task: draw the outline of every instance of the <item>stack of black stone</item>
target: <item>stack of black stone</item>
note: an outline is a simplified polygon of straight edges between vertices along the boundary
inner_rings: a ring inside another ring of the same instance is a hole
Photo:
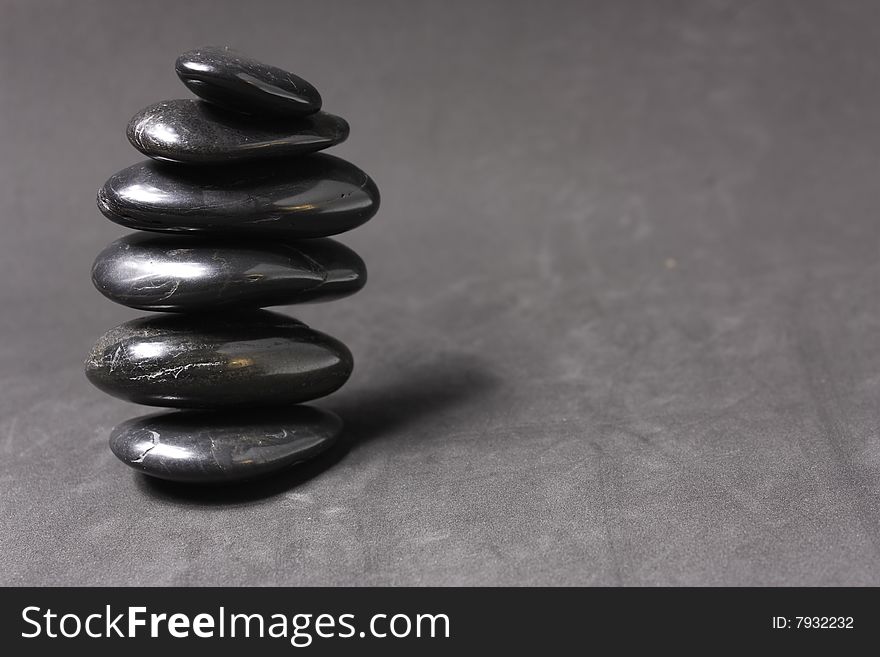
[[[88,379],[106,393],[141,404],[191,410],[166,412],[128,420],[111,431],[110,448],[124,463],[155,477],[188,482],[232,482],[261,476],[307,459],[332,444],[341,432],[342,420],[329,412],[297,404],[327,395],[344,384],[353,369],[352,355],[344,344],[289,317],[260,309],[270,306],[335,299],[358,291],[366,281],[365,263],[352,251],[327,237],[358,227],[377,212],[379,191],[367,174],[342,159],[313,153],[344,141],[350,131],[345,119],[323,112],[320,93],[304,79],[222,47],[191,50],[177,59],[176,72],[185,85],[202,99],[168,100],[142,110],[129,122],[127,134],[133,146],[150,158],[113,175],[98,193],[98,207],[109,220],[140,231],[114,242],[97,257],[92,272],[93,283],[108,299],[133,308],[168,313],[135,319],[110,330],[98,340],[85,364]]]

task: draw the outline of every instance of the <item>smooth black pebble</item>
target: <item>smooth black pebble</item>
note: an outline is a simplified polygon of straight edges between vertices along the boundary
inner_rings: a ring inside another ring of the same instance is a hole
[[[155,315],[130,321],[113,328],[98,339],[85,363],[86,378],[107,394],[140,404],[181,408],[255,407],[299,403],[328,395],[342,386],[351,374],[353,362],[350,350],[339,341],[284,315],[261,310],[221,314],[179,315]]]
[[[363,287],[367,277],[365,263],[354,251],[330,239],[291,241],[234,241],[186,236],[133,233],[113,242],[99,254],[92,268],[92,281],[100,292],[116,303],[143,310],[182,312],[229,308],[252,308],[336,299],[355,293]]]
[[[132,118],[127,127],[127,136],[131,144],[144,155],[160,161],[198,165],[212,165],[270,158],[297,156],[322,150],[340,143],[349,136],[349,124],[340,117],[322,111],[302,118],[273,121],[259,121],[237,114],[223,111],[210,104],[198,100],[180,99],[159,102],[143,109]]]
[[[175,411],[138,417],[122,423],[113,429],[110,436],[110,447],[114,454],[127,465],[147,475],[168,480],[193,483],[227,483],[254,479],[276,472],[313,457],[333,444],[339,437],[344,424],[337,415],[308,406],[295,406],[284,410],[239,412]]]
[[[305,116],[316,112],[321,109],[322,99],[316,88],[304,79],[277,67],[265,64],[226,47],[207,46],[189,51],[178,57],[175,67],[177,74],[183,83],[194,93],[205,100],[228,109],[247,114],[288,117]]]
[[[160,232],[232,234],[252,237],[270,235],[292,239],[330,236],[356,228],[372,217],[378,209],[380,201],[378,188],[369,176],[351,163],[336,157],[322,154],[258,165],[226,167],[214,169],[173,167],[147,160],[128,167],[111,176],[98,193],[97,204],[102,213],[112,221],[134,229]]]

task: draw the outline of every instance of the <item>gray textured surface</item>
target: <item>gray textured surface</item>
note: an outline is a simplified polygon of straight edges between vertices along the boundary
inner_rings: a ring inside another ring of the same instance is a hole
[[[0,309],[0,582],[21,584],[880,584],[880,406],[880,6],[869,2],[389,3],[60,3],[0,2]],[[297,311],[299,318],[348,342],[358,361],[352,381],[324,404],[348,420],[348,449],[289,476],[243,491],[194,495],[141,480],[112,456],[106,442],[112,425],[143,410],[102,395],[84,380],[81,362],[95,336],[136,313],[113,305],[90,287],[88,272],[94,254],[125,231],[102,218],[94,206],[94,192],[110,174],[139,158],[122,133],[130,116],[149,102],[186,95],[172,68],[178,52],[222,41],[300,73],[321,89],[327,110],[351,119],[352,137],[334,152],[365,168],[384,191],[379,217],[343,238],[370,266],[370,283],[357,297]]]

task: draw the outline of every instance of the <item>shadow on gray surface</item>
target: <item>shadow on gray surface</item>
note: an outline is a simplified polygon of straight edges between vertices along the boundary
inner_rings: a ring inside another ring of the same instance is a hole
[[[185,505],[240,505],[254,503],[289,491],[318,476],[341,461],[355,445],[365,445],[371,441],[396,434],[398,440],[414,440],[427,433],[399,432],[454,407],[472,404],[498,386],[500,379],[475,357],[461,355],[446,355],[442,360],[409,368],[400,367],[393,379],[374,387],[336,395],[328,399],[326,404],[317,403],[340,415],[346,424],[343,434],[335,445],[315,458],[266,478],[251,482],[228,485],[194,485],[162,480],[139,474],[135,475],[137,484],[143,493],[157,500]]]

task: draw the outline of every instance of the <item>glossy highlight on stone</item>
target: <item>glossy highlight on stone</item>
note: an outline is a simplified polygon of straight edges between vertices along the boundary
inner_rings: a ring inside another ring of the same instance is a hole
[[[357,292],[366,282],[366,266],[354,251],[330,239],[287,241],[226,240],[178,235],[134,233],[113,242],[99,254],[92,268],[92,281],[96,288],[110,300],[136,309],[175,312],[200,311],[224,308],[252,308],[337,299]]]
[[[322,154],[288,160],[243,166],[212,168],[172,167],[148,159],[115,173],[98,192],[97,204],[102,213],[112,221],[134,229],[160,232],[234,234],[252,237],[270,234],[292,239],[330,236],[353,229],[370,219],[378,210],[380,198],[376,185],[363,171],[342,159]]]
[[[99,338],[85,363],[86,375],[93,384],[108,394],[140,404],[184,408],[216,408],[266,406],[298,403],[328,395],[344,384],[353,369],[352,355],[344,344],[289,317],[267,311],[257,311],[192,315],[154,315],[126,322],[112,329]]]
[[[313,457],[333,444],[342,432],[343,423],[337,415],[309,406],[294,406],[287,409],[228,412],[196,411],[175,411],[148,415],[128,420],[113,429],[110,438],[110,448],[118,458],[131,467],[147,475],[168,480],[193,483],[228,483],[249,480],[273,473]]]
[[[256,121],[252,118],[224,111],[200,100],[180,99],[160,102],[143,109],[130,120],[126,133],[131,144],[143,154],[156,160],[196,165],[216,165],[270,158],[297,156],[318,151],[340,143],[349,136],[349,124],[340,117],[322,111],[302,118],[272,121]]]
[[[225,108],[247,114],[278,116],[302,116],[311,114],[321,109],[322,99],[316,88],[305,80],[279,68],[262,63],[226,47],[207,46],[186,52],[177,59],[175,69],[182,82],[194,93],[205,100]]]

